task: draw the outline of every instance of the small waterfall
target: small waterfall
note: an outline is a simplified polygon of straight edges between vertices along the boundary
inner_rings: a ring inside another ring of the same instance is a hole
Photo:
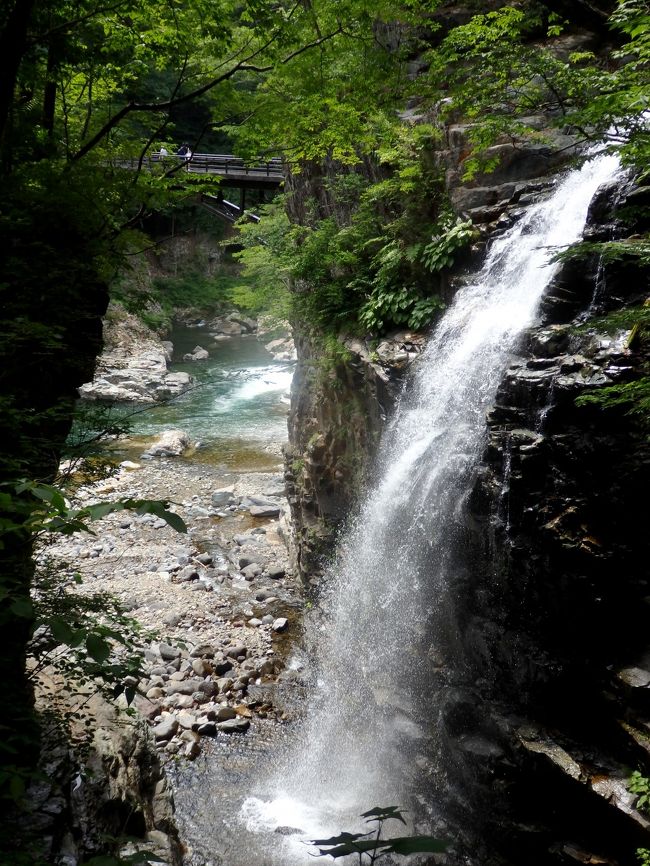
[[[549,250],[572,243],[580,238],[590,201],[598,187],[616,173],[618,164],[615,157],[600,155],[559,181],[551,197],[531,207],[515,226],[494,242],[477,280],[460,291],[431,338],[381,445],[376,482],[343,536],[328,575],[324,617],[317,635],[313,697],[303,726],[290,746],[286,764],[277,772],[270,800],[250,799],[243,808],[249,829],[269,830],[278,825],[300,827],[306,834],[350,829],[355,815],[375,805],[411,806],[418,754],[435,751],[434,708],[427,704],[427,686],[441,650],[448,654],[456,639],[450,588],[463,568],[463,507],[485,444],[485,417],[521,332],[533,323],[539,302],[558,266],[548,264]],[[284,853],[278,863],[307,863],[305,846]]]

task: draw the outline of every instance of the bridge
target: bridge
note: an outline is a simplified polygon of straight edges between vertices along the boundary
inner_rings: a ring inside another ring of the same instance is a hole
[[[221,197],[205,194],[201,194],[200,199],[200,204],[211,213],[230,223],[234,224],[239,219],[243,216],[250,222],[259,223],[260,217],[252,211],[243,209],[243,205],[238,205]]]
[[[199,175],[205,174],[223,177],[225,186],[242,189],[277,190],[284,181],[281,158],[275,158],[259,163],[248,163],[244,159],[228,154],[217,154],[195,153],[190,157],[153,153],[146,156],[141,161],[137,158],[119,160],[118,166],[131,169],[146,168],[151,170],[163,168],[169,170],[181,166],[180,170]]]

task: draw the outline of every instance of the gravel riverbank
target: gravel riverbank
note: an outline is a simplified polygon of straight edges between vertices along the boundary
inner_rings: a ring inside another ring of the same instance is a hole
[[[145,677],[138,686],[137,708],[150,722],[158,748],[166,755],[182,754],[191,759],[200,752],[202,738],[244,732],[259,719],[280,718],[283,714],[268,701],[249,696],[249,687],[272,683],[282,668],[283,647],[288,645],[300,599],[297,585],[291,575],[285,538],[286,528],[284,486],[279,460],[273,471],[233,473],[181,457],[124,461],[116,477],[78,490],[80,503],[123,498],[169,499],[188,526],[187,536],[176,532],[158,517],[119,511],[96,524],[97,536],[76,534],[48,547],[47,552],[60,566],[81,574],[80,592],[110,592],[151,635],[142,648]],[[269,453],[270,466],[277,460]]]

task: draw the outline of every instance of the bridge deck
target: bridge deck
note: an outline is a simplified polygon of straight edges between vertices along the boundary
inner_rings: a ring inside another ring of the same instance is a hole
[[[158,152],[145,157],[141,165],[148,169],[171,168],[181,163],[183,171],[195,174],[206,174],[222,176],[227,179],[226,186],[257,189],[275,189],[283,183],[282,161],[277,157],[258,164],[250,164],[238,157],[228,154],[194,154],[188,159],[182,156],[174,155],[161,156]],[[120,167],[137,169],[140,164],[139,158],[119,160]]]

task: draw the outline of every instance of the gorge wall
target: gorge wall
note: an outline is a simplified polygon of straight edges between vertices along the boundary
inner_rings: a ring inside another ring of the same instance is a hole
[[[455,610],[454,659],[447,659],[435,722],[455,781],[447,803],[454,838],[465,845],[471,861],[492,864],[635,863],[635,848],[649,846],[648,820],[636,811],[627,782],[632,769],[650,770],[647,690],[650,683],[650,649],[647,638],[647,550],[641,514],[648,467],[648,434],[625,407],[576,406],[576,398],[607,385],[638,379],[647,364],[647,342],[620,330],[609,333],[595,318],[646,301],[648,271],[628,258],[606,262],[593,255],[563,265],[543,303],[538,326],[526,335],[487,420],[487,445],[461,531],[468,554],[452,588]],[[417,335],[397,335],[393,350],[380,353],[361,341],[343,341],[347,347],[328,368],[319,339],[298,324],[297,342],[299,358],[291,410],[287,476],[301,572],[316,581],[322,559],[332,550],[335,532],[359,490],[384,421],[398,394],[403,371],[416,354]],[[480,226],[485,240],[509,225],[522,207],[543,193],[562,158],[557,148],[501,148],[502,168],[493,175],[460,186],[456,167],[462,158],[464,129],[458,126],[446,131],[451,147],[444,154],[452,202]],[[591,206],[585,238],[592,242],[625,238],[647,229],[641,209],[648,204],[649,187],[636,186],[629,178],[601,191]]]

